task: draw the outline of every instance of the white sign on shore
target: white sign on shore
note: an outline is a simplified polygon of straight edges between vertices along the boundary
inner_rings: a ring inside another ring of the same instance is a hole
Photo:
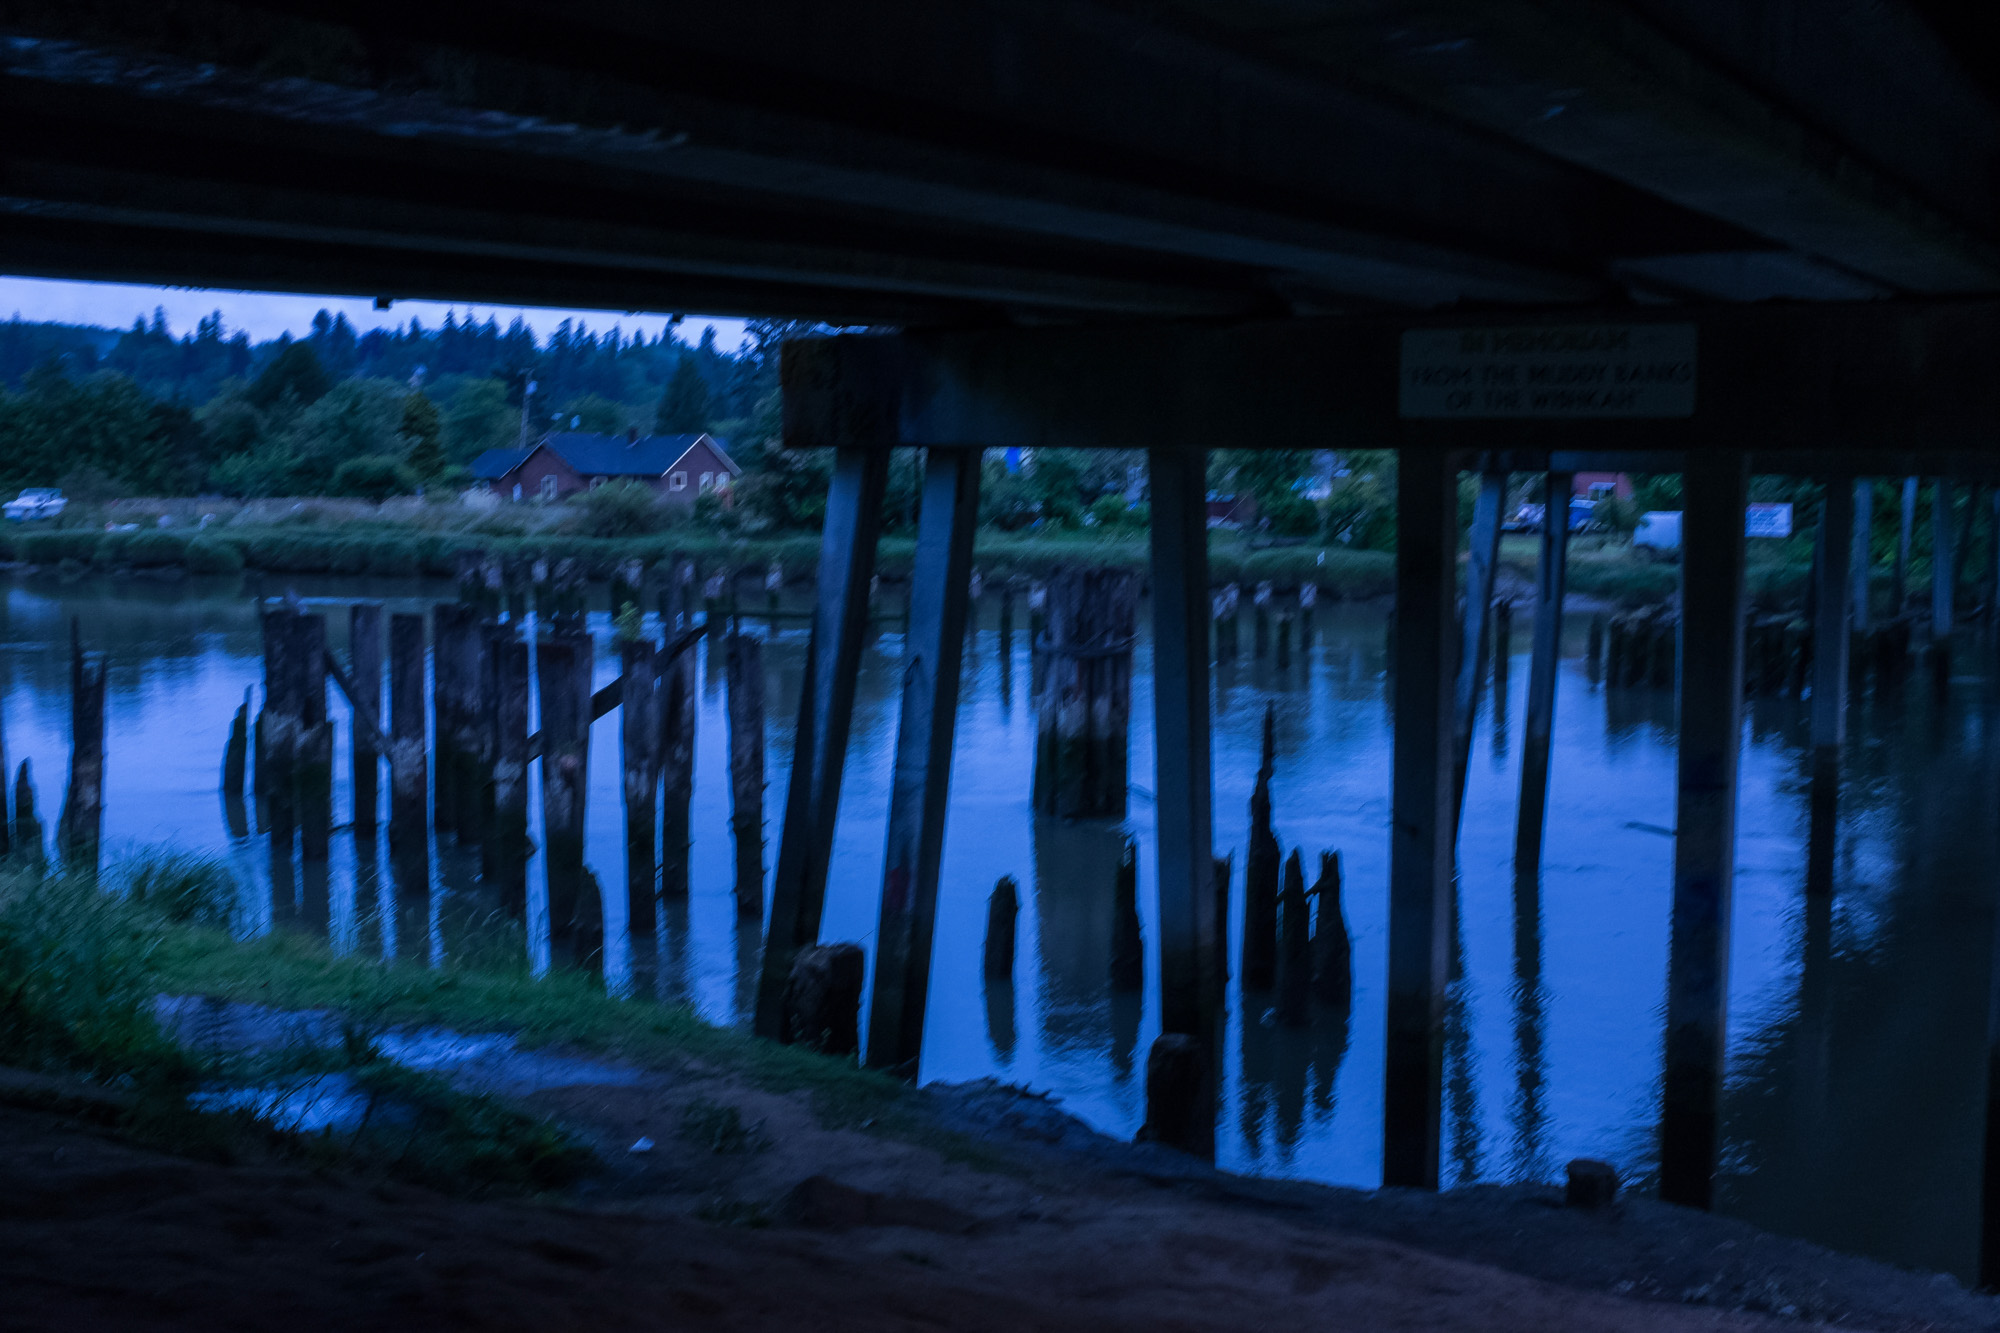
[[[1418,419],[1488,419],[1687,418],[1695,412],[1698,331],[1694,324],[1618,324],[1408,330],[1403,334],[1401,352],[1400,415]]]

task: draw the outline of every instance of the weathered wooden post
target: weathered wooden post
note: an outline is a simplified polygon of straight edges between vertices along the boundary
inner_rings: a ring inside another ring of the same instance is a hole
[[[1293,622],[1293,612],[1290,604],[1282,604],[1278,607],[1277,616],[1276,658],[1279,668],[1289,667],[1291,657]]]
[[[1563,604],[1566,582],[1567,522],[1544,521],[1539,553],[1526,716],[1524,728],[1515,853],[1516,883],[1538,880],[1545,835],[1552,725],[1561,645]],[[1573,473],[1550,473],[1545,484],[1545,495],[1569,495],[1573,485]],[[1590,651],[1595,677],[1595,657],[1602,643],[1601,617],[1592,617]]]
[[[970,604],[971,553],[977,520],[981,451],[934,448],[927,452],[906,638],[904,680],[892,777],[868,1054],[869,1066],[915,1075],[922,1044],[959,687]]]
[[[1225,985],[1230,975],[1229,930],[1229,895],[1233,874],[1233,856],[1212,858],[1212,888],[1214,903],[1213,923],[1216,973],[1219,984]]]
[[[37,815],[30,760],[24,758],[17,769],[14,784],[14,810],[11,837],[12,852],[33,870],[40,870],[46,863],[46,848],[42,825]]]
[[[785,579],[785,573],[782,561],[774,556],[768,567],[764,581],[768,604],[768,614],[770,627],[775,633],[781,608],[781,600]]]
[[[355,717],[350,729],[351,759],[352,824],[356,836],[373,835],[378,821],[382,684],[383,662],[383,613],[380,604],[358,603],[350,608],[349,639],[349,681],[356,695],[349,700]]]
[[[1232,661],[1239,653],[1239,614],[1240,586],[1230,582],[1213,595],[1212,606],[1215,640],[1214,656],[1217,661]]]
[[[1263,729],[1262,755],[1250,804],[1250,825],[1246,863],[1245,900],[1241,970],[1245,990],[1261,991],[1270,989],[1275,981],[1278,942],[1281,851],[1272,827],[1271,782],[1274,770],[1275,732],[1274,708],[1267,705]]]
[[[663,739],[659,714],[661,690],[654,643],[622,632],[634,619],[629,616],[621,624],[619,644],[621,662],[620,725],[623,800],[625,823],[628,927],[634,937],[651,936],[655,928],[658,825],[657,814],[662,769],[659,748]]]
[[[232,720],[222,768],[222,793],[225,800],[244,801],[249,728],[250,694],[246,689],[244,703],[240,705]],[[4,748],[0,746],[0,772],[5,772]],[[0,825],[5,823],[5,810],[0,808]],[[5,854],[5,843],[0,841],[0,856]]]
[[[1383,1179],[1385,1185],[1435,1189],[1439,1178],[1444,1000],[1449,964],[1456,793],[1454,778],[1453,693],[1449,664],[1453,634],[1457,554],[1456,471],[1448,450],[1412,445],[1400,454],[1397,485],[1398,538],[1392,707],[1394,720],[1389,905],[1389,958],[1385,1062]]]
[[[1318,585],[1310,580],[1301,585],[1298,592],[1299,626],[1299,645],[1302,651],[1309,647],[1312,641],[1314,612],[1319,594]]]
[[[1934,481],[1932,508],[1933,545],[1931,567],[1931,646],[1934,677],[1940,689],[1948,682],[1951,670],[1951,639],[1955,625],[1956,567],[1952,521],[1954,502],[1954,485],[1949,479],[1941,477]]]
[[[734,847],[736,904],[739,917],[761,918],[763,908],[765,745],[764,672],[759,641],[741,633],[730,635],[726,643],[728,744],[731,780],[731,821]]]
[[[1263,658],[1269,654],[1271,644],[1270,607],[1272,596],[1272,585],[1267,579],[1258,583],[1253,592],[1253,655],[1257,658]]]
[[[625,625],[644,612],[643,591],[646,570],[643,562],[636,559],[628,559],[617,562],[610,584],[610,599],[612,619],[615,627]]]
[[[63,862],[70,871],[97,874],[101,839],[105,749],[106,658],[101,654],[83,652],[77,622],[72,619],[72,756],[68,790],[58,826]]]
[[[494,799],[493,824],[482,849],[482,871],[495,882],[501,901],[511,915],[525,909],[527,864],[530,854],[528,831],[528,722],[531,685],[529,645],[512,623],[491,630],[488,655],[491,677],[490,696],[493,754],[491,780]]]
[[[1280,895],[1280,945],[1278,955],[1278,1020],[1285,1027],[1309,1026],[1314,971],[1309,898],[1306,891],[1301,851],[1295,847],[1285,863],[1283,885]]]
[[[1121,570],[1062,571],[1048,583],[1043,681],[1037,697],[1037,738],[1033,803],[1040,812],[1067,818],[1122,818],[1126,810],[1131,670],[1137,603],[1137,580]]]
[[[1136,993],[1144,988],[1144,947],[1137,905],[1137,846],[1127,838],[1115,877],[1110,981],[1113,992]]]
[[[398,613],[390,617],[389,641],[390,723],[390,838],[392,858],[407,858],[427,841],[427,757],[424,682],[425,629],[423,615]]]
[[[717,635],[716,628],[723,614],[725,592],[729,583],[727,569],[717,569],[706,581],[703,587],[704,621],[711,627],[711,636]]]
[[[1601,615],[1593,615],[1588,628],[1586,655],[1588,678],[1595,685],[1602,675],[1605,644],[1605,618]]]
[[[812,636],[802,688],[791,775],[771,892],[771,905],[756,1007],[756,1032],[764,1038],[784,1039],[784,999],[794,955],[817,940],[823,910],[825,883],[867,611],[866,590],[872,578],[889,449],[851,446],[837,449],[824,523]]]
[[[1342,874],[1339,852],[1320,853],[1319,874],[1310,893],[1316,903],[1316,921],[1311,943],[1313,993],[1324,1005],[1345,1009],[1351,1004],[1352,992],[1351,940],[1345,919],[1342,898]]]
[[[865,976],[865,957],[859,944],[836,943],[803,948],[796,953],[788,975],[784,1001],[786,1044],[800,1045],[829,1055],[851,1057],[859,1052],[859,1012]]]
[[[1016,882],[1012,876],[1001,876],[989,897],[987,923],[984,943],[982,973],[988,983],[1004,982],[1011,984],[1015,967],[1017,922],[1019,909],[1019,896]]]
[[[1480,491],[1476,500],[1470,538],[1464,612],[1454,692],[1453,731],[1453,801],[1450,833],[1454,849],[1462,808],[1474,726],[1485,675],[1489,617],[1492,609],[1502,511],[1508,475],[1504,470],[1489,469],[1482,474]]]
[[[332,818],[332,735],[327,713],[327,644],[325,618],[318,615],[301,615],[293,618],[292,632],[296,637],[294,668],[299,678],[300,724],[296,777],[299,812],[300,847],[303,860],[317,864],[329,861]]]
[[[684,641],[677,655],[667,656],[660,664],[655,713],[661,733],[658,744],[664,792],[661,844],[660,897],[674,903],[685,900],[690,893],[689,860],[692,837],[690,811],[694,774],[697,708],[699,689],[696,641]]]
[[[1740,453],[1692,449],[1686,461],[1682,588],[1682,657],[1674,891],[1670,938],[1660,1165],[1661,1198],[1700,1209],[1710,1206],[1719,1148],[1719,1123],[1726,1034],[1728,945],[1734,866],[1736,791],[1742,694],[1744,511],[1747,495],[1747,459]]]
[[[1825,894],[1832,892],[1841,749],[1845,739],[1850,638],[1849,618],[1854,601],[1850,587],[1853,525],[1856,519],[1854,491],[1831,481],[1824,489],[1818,532],[1813,594],[1813,680],[1811,705],[1812,759],[1806,891]]]
[[[584,862],[584,834],[591,696],[592,645],[588,634],[558,630],[538,643],[537,672],[539,680],[543,826],[543,860],[547,878],[552,958],[571,966],[593,964],[602,926]]]
[[[258,720],[257,788],[263,803],[259,821],[286,848],[290,847],[296,824],[295,788],[297,755],[301,732],[302,684],[296,665],[297,647],[293,611],[281,605],[267,605],[260,616],[264,653],[264,706]]]

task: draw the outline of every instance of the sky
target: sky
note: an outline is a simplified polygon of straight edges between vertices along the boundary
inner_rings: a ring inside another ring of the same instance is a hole
[[[413,316],[434,329],[449,312],[483,321],[491,313],[504,328],[517,314],[525,317],[539,337],[546,337],[564,317],[581,320],[600,333],[617,323],[628,335],[638,329],[651,338],[669,323],[669,316],[615,311],[493,306],[397,300],[388,311],[376,310],[371,300],[360,298],[53,280],[0,275],[0,317],[126,328],[141,315],[150,322],[154,308],[163,308],[173,334],[191,333],[199,320],[219,309],[227,331],[246,330],[255,343],[269,340],[284,332],[303,337],[317,311],[342,312],[358,330],[405,325]],[[689,314],[677,332],[682,341],[698,342],[704,326],[714,326],[719,348],[733,352],[744,341],[744,320]]]

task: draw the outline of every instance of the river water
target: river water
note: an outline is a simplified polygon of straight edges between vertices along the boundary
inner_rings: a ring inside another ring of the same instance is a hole
[[[1833,902],[1807,909],[1805,704],[1757,698],[1746,707],[1730,981],[1731,1029],[1722,1207],[1761,1225],[1909,1265],[1974,1275],[1994,885],[1993,700],[1967,649],[1942,700],[1921,671],[1898,690],[1858,692],[1847,755]],[[1547,849],[1539,903],[1515,902],[1511,866],[1527,634],[1478,724],[1461,837],[1462,971],[1450,1004],[1445,1145],[1447,1181],[1557,1180],[1570,1157],[1601,1156],[1641,1179],[1654,1159],[1674,816],[1674,730],[1671,692],[1594,685],[1581,658],[1586,617],[1572,614],[1558,691]],[[253,584],[18,577],[0,584],[0,712],[10,764],[29,758],[51,828],[67,766],[68,620],[110,658],[105,859],[151,844],[224,855],[242,883],[241,930],[323,930],[337,947],[437,961],[483,953],[547,962],[535,865],[527,923],[511,922],[476,882],[476,855],[438,847],[431,891],[413,910],[339,832],[330,872],[275,882],[261,839],[231,837],[216,787],[231,712],[262,676]],[[1124,837],[1139,839],[1141,925],[1153,948],[1151,667],[1144,635],[1134,664],[1131,815],[1122,826],[1038,820],[1028,805],[1034,732],[1025,603],[1004,642],[994,594],[981,598],[966,659],[922,1074],[925,1081],[996,1077],[1050,1093],[1102,1131],[1129,1136],[1142,1118],[1144,1050],[1159,1029],[1152,956],[1145,997],[1113,997],[1108,982],[1113,876]],[[1281,1029],[1232,985],[1219,1161],[1232,1169],[1367,1186],[1379,1183],[1390,753],[1384,610],[1321,603],[1313,642],[1283,667],[1245,651],[1215,673],[1216,846],[1242,863],[1264,709],[1276,715],[1275,826],[1284,849],[1341,851],[1355,964],[1352,1015],[1317,1014],[1311,1031]],[[723,678],[703,645],[693,817],[692,897],[654,954],[634,960],[625,933],[616,715],[592,729],[587,857],[604,890],[608,984],[685,999],[719,1024],[746,1020],[758,941],[738,931],[733,902]],[[864,657],[822,937],[873,945],[902,646],[898,621],[879,621]],[[744,624],[768,638],[767,870],[774,853],[807,634],[801,617]],[[1016,993],[989,994],[979,975],[987,895],[1001,874],[1023,886]],[[393,610],[420,610],[446,587],[329,579],[296,582],[305,597],[383,598]],[[335,691],[337,825],[349,819],[344,704]],[[607,617],[596,614],[599,685],[617,675]],[[345,614],[328,615],[333,649],[344,653]]]

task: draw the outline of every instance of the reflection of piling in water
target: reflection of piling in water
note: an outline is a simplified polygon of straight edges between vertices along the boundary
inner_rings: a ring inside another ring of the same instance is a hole
[[[996,1058],[1003,1066],[1011,1064],[1017,1041],[1017,1030],[1015,988],[1011,979],[989,979],[983,987],[988,1038]]]
[[[989,984],[1004,982],[1011,985],[1016,957],[1016,935],[1019,904],[1017,883],[1012,876],[1001,876],[989,898],[983,957],[983,976]]]
[[[1037,811],[1069,818],[1121,818],[1126,811],[1132,650],[1136,625],[1137,581],[1122,570],[1063,571],[1048,583],[1043,621],[1045,629],[1037,641],[1043,665],[1036,697],[1037,737],[1033,792]]]
[[[619,711],[623,801],[626,833],[627,915],[629,929],[635,936],[650,935],[655,929],[655,897],[658,793],[661,773],[658,748],[662,739],[658,717],[659,697],[655,646],[647,639],[621,636],[619,644],[622,673]]]
[[[381,605],[360,602],[349,609],[349,681],[355,696],[349,699],[355,717],[350,729],[351,760],[352,824],[356,837],[372,835],[377,825],[380,755],[379,743],[383,664],[383,626]]]
[[[1144,978],[1144,949],[1137,904],[1137,845],[1129,838],[1125,843],[1115,878],[1110,983],[1114,992],[1136,992],[1142,990]]]
[[[541,745],[544,851],[552,958],[571,966],[590,962],[588,942],[597,924],[584,919],[590,905],[585,878],[583,841],[591,699],[590,681],[591,641],[586,634],[557,631],[540,642],[537,658],[541,705]]]
[[[30,760],[24,758],[19,765],[14,782],[14,810],[11,834],[11,853],[32,869],[38,869],[45,863],[46,853],[42,826],[37,814]]]
[[[289,846],[293,833],[295,768],[301,728],[302,684],[295,666],[298,651],[296,617],[287,607],[269,606],[261,616],[264,652],[264,706],[259,716],[258,792],[263,801],[262,823]]]
[[[1242,984],[1246,990],[1267,990],[1274,984],[1278,941],[1278,902],[1280,886],[1281,852],[1272,827],[1271,781],[1274,767],[1275,730],[1274,709],[1268,705],[1264,723],[1262,757],[1250,802],[1250,826],[1244,893],[1244,922],[1242,950]]]
[[[761,918],[763,901],[763,805],[765,778],[765,731],[764,680],[760,641],[740,633],[730,635],[726,645],[727,667],[727,711],[731,783],[731,818],[735,858],[735,897],[739,916]]]
[[[1352,995],[1351,941],[1344,916],[1340,854],[1336,852],[1321,852],[1319,875],[1310,893],[1317,903],[1317,921],[1311,944],[1313,993],[1323,1004],[1344,1009],[1350,1006]]]
[[[833,1056],[853,1056],[859,1052],[859,1014],[866,960],[860,945],[845,942],[805,947],[794,956],[784,1000],[784,1043],[799,1045]]]
[[[424,619],[420,614],[398,614],[391,616],[389,639],[390,713],[390,845],[392,858],[410,855],[411,847],[426,840],[428,767],[424,694]]]
[[[1278,1018],[1281,1025],[1300,1028],[1309,1024],[1314,972],[1309,903],[1306,892],[1301,852],[1294,848],[1285,864],[1279,901],[1280,917],[1280,943],[1277,962]]]
[[[663,897],[678,900],[689,894],[690,806],[694,769],[696,712],[698,690],[696,644],[688,642],[660,668],[658,712],[664,794],[660,890]]]
[[[1040,1017],[1050,1045],[1076,1049],[1103,1049],[1107,1036],[1104,1028],[1107,962],[1111,952],[1114,920],[1113,897],[1104,887],[1113,883],[1126,838],[1118,826],[1092,822],[1065,822],[1043,818],[1035,820],[1032,901],[1036,917],[1037,959],[1042,975]]]

